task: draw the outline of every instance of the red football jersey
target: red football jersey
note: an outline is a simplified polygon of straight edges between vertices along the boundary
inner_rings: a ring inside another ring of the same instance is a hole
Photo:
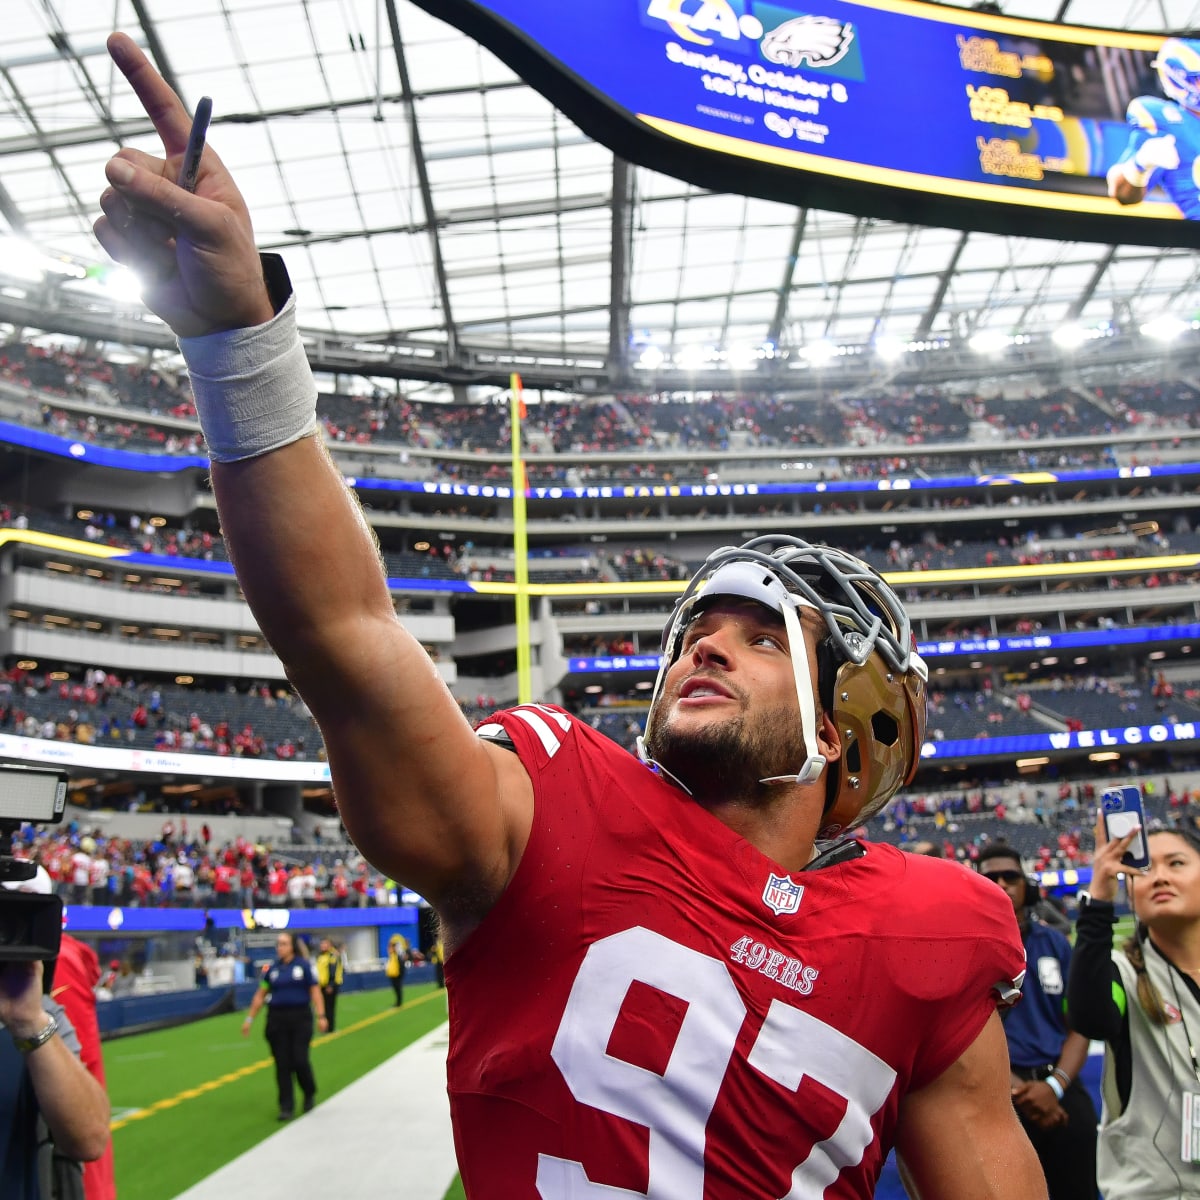
[[[106,1087],[94,990],[101,977],[98,956],[90,946],[64,933],[55,967],[52,997],[61,1003],[79,1038],[83,1065],[106,1091]],[[100,1159],[83,1163],[83,1181],[86,1200],[114,1200],[116,1194],[112,1145],[110,1140]]]
[[[1011,988],[1025,967],[1012,907],[1003,892],[959,866],[871,844],[862,858],[789,876],[760,851],[610,740],[553,706],[528,705],[499,715],[479,733],[507,732],[533,781],[536,815],[518,871],[496,906],[445,964],[451,1022],[448,1082],[460,1170],[470,1200],[634,1200],[762,1200],[870,1197],[894,1136],[900,1098],[938,1077],[975,1040],[998,1001],[997,987]]]

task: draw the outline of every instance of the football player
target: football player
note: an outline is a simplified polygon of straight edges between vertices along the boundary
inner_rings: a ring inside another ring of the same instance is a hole
[[[833,837],[879,810],[916,769],[924,736],[926,672],[899,600],[875,571],[848,555],[792,538],[760,539],[712,557],[688,587],[671,620],[640,761],[556,706],[525,703],[472,730],[419,644],[397,620],[372,533],[315,432],[316,391],[296,329],[294,298],[278,264],[259,260],[245,203],[216,155],[205,149],[192,192],[178,185],[192,125],[182,104],[130,39],[114,34],[109,49],[160,132],[162,159],[125,147],[109,163],[96,236],[112,255],[144,275],[146,302],[180,334],[213,463],[212,481],[237,575],[258,621],[321,725],[346,828],[379,869],[429,898],[442,917],[451,1017],[449,1086],[459,1164],[471,1200],[585,1200],[589,1197],[715,1200],[869,1196],[893,1144],[923,1200],[1045,1200],[1044,1179],[1010,1102],[1007,1048],[997,1008],[1014,997],[1024,961],[1011,906],[997,888],[954,865]]]
[[[1200,219],[1200,178],[1197,174],[1197,161],[1200,157],[1200,40],[1169,38],[1163,43],[1153,63],[1165,97],[1138,96],[1127,107],[1127,120],[1132,130],[1120,159],[1107,172],[1109,194],[1124,206],[1139,203],[1153,184],[1158,182],[1186,219]]]

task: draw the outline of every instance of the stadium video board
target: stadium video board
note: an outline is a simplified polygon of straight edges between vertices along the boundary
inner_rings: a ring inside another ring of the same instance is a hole
[[[629,0],[584,6],[553,0],[416,0],[422,7],[484,44],[595,139],[622,157],[711,189],[901,221],[1078,240],[1200,246],[1200,41],[1016,19],[909,0]]]

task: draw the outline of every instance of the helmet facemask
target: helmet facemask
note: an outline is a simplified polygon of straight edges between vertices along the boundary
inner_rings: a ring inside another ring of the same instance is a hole
[[[866,564],[846,553],[790,537],[771,536],[715,552],[691,580],[664,631],[662,660],[646,724],[650,730],[667,673],[680,656],[684,632],[704,601],[726,596],[755,600],[779,614],[784,622],[795,680],[806,757],[794,773],[759,780],[765,784],[814,783],[828,767],[817,748],[817,680],[813,680],[799,610],[812,609],[824,622],[825,632],[818,649],[821,697],[842,742],[842,762],[829,768],[828,798],[819,834],[829,837],[880,812],[898,788],[912,779],[918,764],[925,726],[926,665],[914,649],[907,615],[891,588]],[[642,760],[664,771],[648,754],[642,738],[637,747]]]

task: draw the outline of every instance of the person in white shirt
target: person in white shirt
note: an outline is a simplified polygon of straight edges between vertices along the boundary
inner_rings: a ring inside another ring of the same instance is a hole
[[[84,905],[90,903],[89,890],[91,882],[92,859],[81,847],[72,856],[72,902],[78,905]]]
[[[110,867],[107,858],[102,854],[98,854],[91,860],[90,877],[90,884],[92,891],[92,904],[97,905],[103,905],[109,902],[108,886]]]

